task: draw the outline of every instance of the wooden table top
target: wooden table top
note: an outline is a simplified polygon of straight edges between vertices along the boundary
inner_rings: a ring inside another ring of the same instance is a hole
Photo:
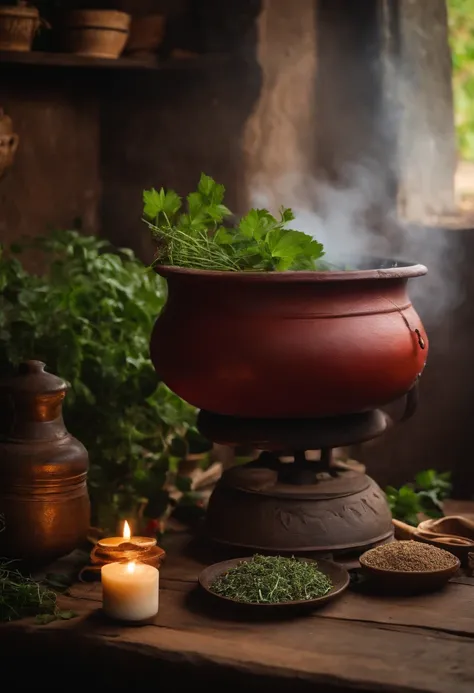
[[[196,559],[189,550],[189,538],[184,536],[170,549],[160,575],[160,611],[153,624],[140,627],[123,627],[105,620],[101,613],[101,588],[99,583],[75,584],[68,595],[60,598],[61,606],[75,610],[79,617],[40,626],[28,619],[0,627],[0,659],[6,663],[9,657],[21,652],[25,662],[35,658],[46,667],[49,660],[74,668],[74,680],[82,674],[100,683],[102,675],[117,690],[126,690],[143,678],[145,684],[154,676],[157,684],[165,675],[178,686],[201,684],[219,686],[237,682],[249,692],[268,684],[275,690],[336,692],[363,691],[449,693],[474,693],[474,578],[457,577],[442,592],[418,597],[394,598],[367,596],[352,590],[320,610],[289,620],[252,622],[236,619],[208,604],[196,587],[198,573],[209,561]]]

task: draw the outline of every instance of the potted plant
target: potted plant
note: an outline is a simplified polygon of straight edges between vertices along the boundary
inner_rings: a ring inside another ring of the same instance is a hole
[[[211,446],[196,432],[196,411],[158,381],[149,357],[149,337],[155,315],[163,306],[165,298],[164,282],[144,267],[129,250],[115,251],[104,241],[72,231],[56,231],[46,238],[33,241],[33,249],[45,258],[48,271],[40,277],[25,270],[18,258],[18,246],[0,252],[0,376],[7,374],[24,358],[39,358],[70,383],[70,390],[65,401],[64,414],[67,427],[88,449],[90,460],[89,486],[94,522],[100,527],[115,531],[119,517],[135,520],[135,530],[141,530],[149,525],[162,528],[162,519],[174,504],[169,488],[170,474],[183,492],[186,502],[190,497],[188,485],[178,478],[180,462],[190,453],[207,453]],[[200,463],[206,465],[209,457],[201,456]]]
[[[127,42],[129,36],[131,17],[128,13],[111,9],[86,9],[75,9],[66,14],[63,28],[65,47],[67,51],[79,55],[97,58],[115,59],[120,56]]]
[[[407,295],[407,279],[425,274],[426,267],[392,261],[352,259],[348,270],[344,264],[325,262],[323,246],[306,233],[286,228],[294,218],[290,209],[281,209],[278,218],[266,210],[251,209],[234,228],[226,228],[223,222],[231,213],[223,203],[224,187],[203,173],[196,191],[187,196],[186,207],[174,191],[145,190],[143,216],[157,243],[155,270],[168,281],[168,301],[155,324],[151,344],[152,360],[161,379],[182,398],[201,409],[223,415],[257,418],[284,418],[336,416],[377,408],[406,394],[424,368],[428,345],[423,326]],[[189,348],[188,334],[193,334],[192,357]]]
[[[34,37],[41,24],[39,12],[37,8],[24,0],[19,0],[16,2],[0,3],[0,50],[7,51],[26,52],[31,50]]]

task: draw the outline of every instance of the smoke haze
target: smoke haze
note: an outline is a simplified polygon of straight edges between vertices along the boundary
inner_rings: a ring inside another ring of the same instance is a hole
[[[371,257],[423,263],[428,267],[428,275],[410,282],[410,295],[423,319],[429,322],[442,321],[462,300],[462,291],[458,281],[456,268],[460,259],[456,231],[440,231],[412,224],[403,224],[397,218],[395,211],[388,211],[384,219],[378,219],[379,226],[370,223],[369,218],[375,203],[385,208],[383,180],[369,164],[357,164],[348,170],[345,185],[338,186],[306,177],[302,182],[300,174],[290,174],[275,181],[269,186],[262,185],[250,192],[252,206],[267,208],[275,212],[281,204],[292,208],[297,218],[290,226],[311,235],[325,246],[326,258],[336,264],[347,262],[349,258]]]
[[[318,114],[314,98],[317,67],[315,60],[314,4],[309,0],[296,0],[300,10],[276,21],[271,12],[271,0],[263,0],[263,9],[259,21],[259,59],[262,71],[262,90],[260,99],[248,124],[244,143],[247,156],[248,188],[249,201],[252,206],[266,208],[275,213],[281,205],[292,208],[296,218],[291,227],[308,233],[324,244],[327,259],[334,262],[346,261],[349,256],[395,259],[424,264],[428,267],[428,276],[410,282],[410,295],[424,321],[433,324],[444,320],[463,298],[457,275],[459,255],[456,231],[425,228],[423,222],[429,210],[420,209],[420,224],[405,224],[399,220],[392,190],[388,190],[387,175],[399,168],[397,161],[382,164],[369,154],[339,168],[337,184],[314,176],[315,162],[312,154],[316,147],[313,134],[318,126]],[[385,108],[381,106],[375,122],[380,135],[388,142],[394,137],[393,124],[402,117],[403,99],[398,104],[390,93]],[[436,156],[432,156],[423,169],[423,188],[429,191],[431,174]],[[393,86],[394,73],[400,94],[406,92],[403,73],[396,74],[396,66],[391,65]],[[432,151],[436,144],[432,137],[425,143],[417,141],[417,152]],[[285,35],[285,51],[276,51]],[[298,40],[289,41],[288,36],[293,30]]]

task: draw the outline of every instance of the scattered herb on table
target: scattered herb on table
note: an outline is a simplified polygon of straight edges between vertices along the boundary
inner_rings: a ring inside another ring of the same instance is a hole
[[[332,587],[330,579],[317,568],[317,563],[302,561],[295,558],[277,557],[255,555],[251,560],[242,562],[217,578],[209,589],[217,595],[246,603],[273,604],[295,601],[314,599],[326,595]]]
[[[434,470],[425,470],[416,475],[414,483],[407,484],[397,489],[391,486],[386,488],[386,495],[393,517],[416,527],[420,521],[420,514],[433,518],[443,517],[442,501],[450,495],[452,489],[451,476],[450,472],[438,473]]]
[[[282,207],[278,219],[265,209],[251,209],[234,228],[227,228],[223,222],[233,214],[223,203],[225,188],[206,175],[202,173],[197,190],[187,195],[185,207],[177,193],[171,190],[145,190],[143,194],[143,218],[151,230],[157,246],[155,263],[205,270],[226,271],[261,271],[314,270],[318,269],[316,261],[324,255],[324,246],[305,233],[287,228],[287,224],[295,219],[292,210]]]
[[[46,624],[58,619],[67,620],[76,616],[75,612],[62,610],[58,606],[56,593],[32,578],[24,575],[19,570],[12,568],[12,561],[1,561],[0,566],[0,622],[7,622],[27,617],[35,616],[38,623]]]

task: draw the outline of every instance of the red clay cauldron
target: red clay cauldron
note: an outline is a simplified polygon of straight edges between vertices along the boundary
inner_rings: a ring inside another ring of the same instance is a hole
[[[151,356],[158,375],[178,395],[196,407],[223,415],[266,418],[326,417],[371,410],[393,401],[407,393],[424,367],[428,351],[428,342],[420,319],[410,302],[407,291],[408,279],[424,275],[427,271],[423,265],[370,261],[368,269],[322,272],[214,272],[159,266],[156,271],[168,281],[168,301],[154,328],[151,343]]]

